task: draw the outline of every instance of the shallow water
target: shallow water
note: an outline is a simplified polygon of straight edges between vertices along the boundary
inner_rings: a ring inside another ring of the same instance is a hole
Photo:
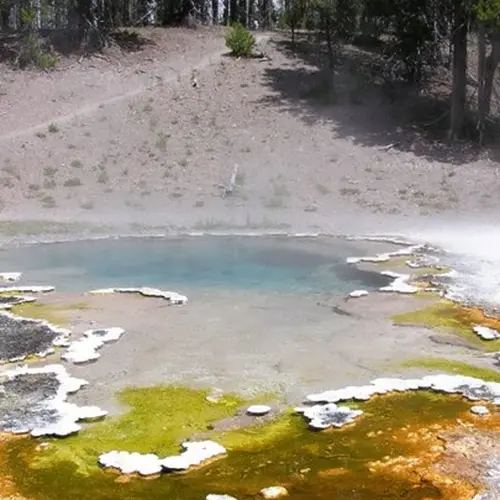
[[[175,239],[153,238],[127,238],[59,243],[5,249],[0,253],[2,269],[6,271],[22,271],[28,283],[42,283],[54,285],[60,291],[84,291],[92,288],[116,286],[146,286],[174,288],[183,291],[199,288],[226,288],[258,290],[269,292],[292,293],[330,292],[347,293],[358,288],[373,290],[388,283],[386,278],[359,270],[345,263],[346,257],[360,254],[360,244],[336,238],[331,238],[227,237],[188,237]]]

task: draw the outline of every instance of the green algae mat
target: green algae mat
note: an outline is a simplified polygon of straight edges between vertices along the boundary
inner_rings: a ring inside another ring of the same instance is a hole
[[[39,440],[24,438],[8,441],[3,448],[3,474],[10,477],[19,495],[38,500],[59,500],[72,498],[82,500],[121,500],[150,499],[189,500],[204,499],[208,493],[230,494],[239,499],[259,498],[260,489],[274,485],[286,486],[292,499],[347,499],[351,500],[400,499],[412,500],[458,498],[456,488],[449,485],[445,488],[428,481],[417,482],[385,473],[375,473],[370,470],[370,464],[401,456],[419,455],[428,444],[425,440],[414,441],[395,438],[398,434],[412,427],[417,429],[454,423],[457,416],[468,411],[471,405],[457,396],[444,396],[424,391],[378,397],[368,402],[356,404],[366,412],[355,424],[345,428],[318,432],[311,431],[301,416],[287,412],[268,422],[244,428],[214,431],[212,424],[232,415],[247,402],[235,395],[226,395],[216,402],[206,402],[207,391],[170,386],[141,389],[131,388],[120,392],[120,400],[130,407],[129,413],[92,424],[77,435],[63,439]],[[181,440],[200,434],[224,445],[228,450],[227,456],[194,470],[181,474],[165,474],[155,478],[123,477],[112,471],[99,469],[97,462],[98,455],[111,449],[155,453],[161,456],[178,452]]]

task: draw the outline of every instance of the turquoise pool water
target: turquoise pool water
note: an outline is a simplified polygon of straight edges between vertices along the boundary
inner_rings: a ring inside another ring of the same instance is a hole
[[[198,288],[251,289],[269,292],[290,293],[306,293],[323,292],[346,293],[359,288],[372,290],[386,284],[388,280],[378,275],[360,271],[345,263],[346,257],[360,254],[360,244],[336,238],[224,237],[203,237],[177,238],[129,238],[81,241],[35,245],[16,248],[5,249],[0,252],[1,271],[21,271],[24,275],[23,283],[54,285],[60,291],[84,291],[94,288],[114,286],[141,286],[164,287],[182,292]]]

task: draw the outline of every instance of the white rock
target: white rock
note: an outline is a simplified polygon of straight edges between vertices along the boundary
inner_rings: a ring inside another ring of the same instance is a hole
[[[310,420],[309,425],[312,428],[320,430],[329,428],[330,427],[335,427],[339,428],[353,422],[355,418],[363,414],[362,410],[354,410],[345,406],[338,406],[334,403],[330,403],[323,405],[315,405],[311,407],[302,409],[301,413],[308,419]]]
[[[400,256],[409,255],[422,248],[422,245],[412,245],[392,252],[382,253],[375,256],[355,257],[348,257],[345,261],[349,264],[356,264],[360,262],[372,262],[376,263],[385,262],[389,261],[391,258]]]
[[[98,460],[100,465],[107,468],[114,468],[120,470],[121,473],[126,474],[138,473],[145,476],[157,474],[161,472],[162,468],[160,460],[158,456],[154,454],[142,454],[135,452],[132,453],[124,451],[112,451],[100,455]]]
[[[271,411],[271,407],[264,405],[252,405],[247,408],[246,412],[250,415],[260,416],[268,413]]]
[[[439,258],[432,256],[419,256],[419,257],[412,259],[406,261],[405,264],[409,267],[415,269],[430,267],[436,266],[439,262]],[[438,270],[437,266],[435,270]]]
[[[480,337],[484,340],[493,340],[500,339],[500,334],[497,330],[487,327],[479,325],[474,325],[473,327],[473,331]]]
[[[0,289],[0,293],[44,293],[53,292],[56,288],[52,286],[2,286]]]
[[[31,432],[32,437],[51,436],[64,437],[78,432],[82,429],[80,425],[68,419],[64,419],[57,423],[34,428]]]
[[[20,277],[21,279],[22,273],[20,272],[2,272],[4,273],[0,273],[0,281],[9,282],[14,282],[19,281]]]
[[[264,499],[269,500],[280,498],[286,496],[288,496],[288,491],[282,486],[273,486],[262,489],[260,493]]]
[[[77,412],[78,420],[93,420],[102,418],[108,414],[108,412],[96,406],[83,406],[81,407],[77,407]]]
[[[385,292],[392,292],[404,294],[413,294],[421,290],[417,287],[409,284],[410,275],[397,273],[392,271],[382,271],[380,274],[394,278],[394,281],[388,285],[380,288],[379,290]]]
[[[236,498],[229,495],[221,494],[223,495],[217,494],[208,494],[205,499],[206,500],[237,500]]]
[[[354,298],[358,298],[369,295],[369,292],[365,290],[355,290],[349,293],[349,297]]]
[[[490,413],[488,408],[484,406],[480,405],[475,406],[471,407],[471,412],[477,415],[484,416],[489,414]]]
[[[142,295],[146,297],[151,297],[162,298],[166,300],[171,304],[176,305],[182,305],[186,304],[188,300],[187,297],[176,292],[170,291],[166,291],[154,288],[146,287],[128,287],[124,288],[108,288],[93,290],[88,293],[96,295],[100,294],[123,293],[134,293]]]
[[[84,332],[83,337],[70,344],[66,352],[61,355],[61,358],[67,361],[75,364],[88,362],[98,359],[101,355],[96,351],[99,349],[106,343],[117,341],[124,332],[124,329],[117,327],[112,327],[112,328],[92,330],[88,330]]]
[[[221,445],[213,441],[208,440],[196,442],[197,441],[181,443],[185,451],[179,455],[167,457],[161,461],[163,467],[168,470],[186,470],[193,466],[197,466],[210,459],[220,455],[226,454],[227,450]]]

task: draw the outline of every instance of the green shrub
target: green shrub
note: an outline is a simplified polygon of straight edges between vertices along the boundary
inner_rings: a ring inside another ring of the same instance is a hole
[[[40,39],[36,34],[30,33],[23,38],[22,44],[15,64],[20,68],[33,67],[44,70],[54,68],[59,61],[59,58],[44,47],[44,45]]]
[[[250,57],[252,54],[252,50],[256,42],[255,38],[250,31],[240,24],[234,24],[230,29],[226,37],[226,45],[231,51],[234,56],[239,57]]]

